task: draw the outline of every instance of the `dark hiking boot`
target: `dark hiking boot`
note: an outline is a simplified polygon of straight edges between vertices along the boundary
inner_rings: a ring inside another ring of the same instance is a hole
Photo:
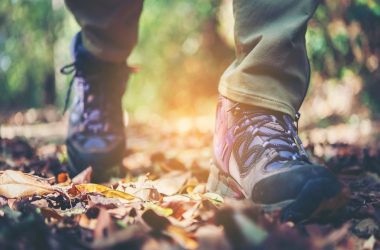
[[[69,114],[69,123],[68,136],[66,142],[72,176],[77,174],[89,166],[93,166],[93,181],[98,182],[106,181],[111,177],[122,177],[121,165],[120,163],[125,153],[126,143],[125,131],[121,103],[129,73],[128,66],[124,63],[111,63],[100,61],[87,52],[82,45],[79,33],[74,40],[73,47],[73,51],[75,62],[62,68],[61,73],[66,74],[75,73],[71,82],[66,99],[65,110],[67,109],[71,88],[74,87],[75,94]]]
[[[324,167],[312,164],[309,160],[307,155],[298,136],[295,121],[288,115],[234,102],[221,96],[217,107],[216,128],[214,139],[214,162],[212,166],[207,186],[210,191],[234,198],[249,198],[256,204],[260,204],[267,211],[282,209],[282,220],[297,222],[308,218],[318,211],[328,210],[330,205],[339,206],[345,201],[342,194],[342,187],[332,172]]]

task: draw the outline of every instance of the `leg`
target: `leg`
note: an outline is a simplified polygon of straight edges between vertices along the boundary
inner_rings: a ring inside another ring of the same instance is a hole
[[[84,47],[94,55],[104,61],[119,62],[124,61],[128,56],[136,44],[138,33],[138,23],[143,4],[143,0],[135,0],[131,1],[119,0],[80,0],[66,0],[66,4],[74,15],[78,23],[82,29],[82,36]]]
[[[282,209],[282,216],[284,220],[300,221],[306,219],[316,211],[323,211],[330,202],[337,207],[343,204],[341,185],[333,174],[327,168],[312,163],[309,158],[297,133],[295,117],[307,90],[309,79],[309,66],[305,48],[305,33],[307,22],[317,6],[317,0],[286,0],[282,1],[268,0],[234,0],[236,53],[238,57],[222,76],[219,88],[221,95],[217,108],[216,127],[214,138],[214,165],[211,169],[208,184],[208,189],[223,195],[251,199],[254,203],[261,204],[266,210]]]
[[[261,107],[286,113],[294,117],[302,102],[308,88],[310,71],[305,46],[305,34],[308,21],[313,14],[318,4],[319,0],[290,0],[280,1],[270,0],[266,1],[262,0],[234,0],[236,59],[222,76],[219,88],[221,95],[238,102]]]
[[[75,175],[89,166],[93,167],[94,181],[104,181],[113,176],[122,176],[123,172],[120,163],[124,155],[126,142],[121,102],[125,89],[125,84],[129,75],[129,69],[126,64],[126,59],[137,42],[138,22],[142,8],[143,0],[128,1],[124,0],[65,0],[68,6],[75,16],[82,30],[73,40],[73,49],[74,63],[63,68],[61,73],[69,73],[74,72],[74,77],[71,82],[67,96],[70,97],[71,87],[76,88],[73,103],[70,109],[68,134],[66,142],[70,164],[71,175]],[[67,98],[65,107],[67,107],[69,98]]]

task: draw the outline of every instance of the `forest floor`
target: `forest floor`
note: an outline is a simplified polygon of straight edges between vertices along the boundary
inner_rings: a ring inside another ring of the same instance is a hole
[[[62,142],[63,128],[61,123],[54,123],[25,128],[33,131],[12,130],[11,126],[3,127],[0,142],[0,249],[210,249],[373,249],[380,248],[380,153],[379,144],[374,143],[366,146],[342,143],[318,143],[308,142],[307,149],[316,161],[324,164],[336,173],[349,192],[346,206],[333,213],[310,219],[299,224],[283,223],[279,220],[279,212],[264,213],[259,206],[255,206],[246,201],[234,201],[206,191],[206,184],[211,156],[212,128],[208,118],[184,119],[168,124],[157,118],[148,123],[130,124],[128,131],[128,149],[122,165],[129,171],[126,178],[112,180],[101,185],[91,183],[91,168],[71,180],[66,173],[67,165],[66,149]],[[28,134],[27,139],[13,136],[12,131],[23,135]],[[50,137],[39,136],[44,130]]]

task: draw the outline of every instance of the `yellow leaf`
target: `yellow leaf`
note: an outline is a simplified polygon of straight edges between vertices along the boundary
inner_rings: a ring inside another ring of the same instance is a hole
[[[148,209],[151,209],[155,211],[158,214],[162,216],[167,216],[165,217],[172,215],[173,213],[173,209],[169,208],[165,208],[160,206],[153,203],[148,203],[144,206]]]
[[[183,229],[179,227],[173,225],[169,225],[167,229],[167,231],[172,238],[184,248],[187,249],[194,249],[198,248],[198,244],[191,236],[190,238],[190,234]]]
[[[110,189],[111,190],[107,190],[101,193],[108,198],[119,198],[128,200],[132,200],[135,199],[135,196],[132,195],[124,192]]]
[[[90,183],[88,184],[83,184],[75,185],[75,186],[80,192],[84,192],[99,193],[109,198],[118,198],[122,199],[131,200],[135,198],[136,197],[132,195],[121,191],[115,190],[112,189],[106,186],[101,185],[97,184]]]
[[[81,192],[90,192],[99,193],[103,192],[107,190],[112,190],[109,187],[97,184],[89,183],[87,184],[79,184],[74,186]]]

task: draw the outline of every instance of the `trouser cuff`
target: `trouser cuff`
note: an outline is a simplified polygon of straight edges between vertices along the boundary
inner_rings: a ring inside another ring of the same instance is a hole
[[[247,91],[243,91],[220,84],[218,89],[220,94],[225,97],[234,101],[245,104],[263,108],[272,110],[288,114],[294,119],[296,115],[296,110],[290,105],[281,101],[261,95],[257,93],[248,93]]]

